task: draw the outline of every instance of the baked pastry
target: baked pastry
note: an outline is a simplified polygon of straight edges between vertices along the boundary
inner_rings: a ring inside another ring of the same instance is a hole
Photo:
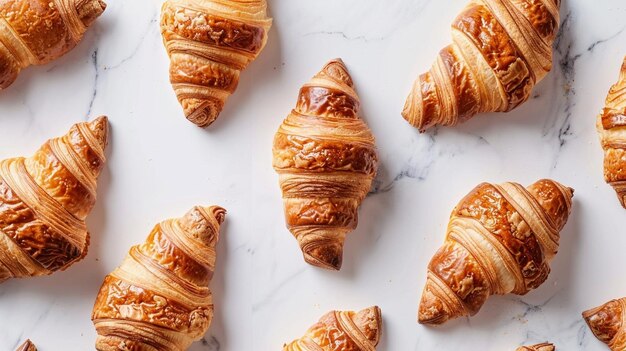
[[[267,0],[166,0],[162,8],[161,29],[164,43],[170,58],[170,80],[187,119],[201,127],[207,126],[216,120],[227,99],[235,90],[238,84],[240,74],[259,54],[266,44],[269,30],[273,21],[266,14]]]
[[[27,340],[15,351],[37,351],[37,349],[35,345],[29,340]]]
[[[273,166],[279,175],[279,182],[282,190],[287,226],[298,241],[307,263],[324,268],[339,270],[342,264],[343,246],[347,233],[355,229],[357,225],[357,210],[370,188],[378,167],[377,154],[373,135],[359,114],[360,102],[347,69],[339,58],[326,64],[323,69],[301,88],[296,106],[283,122],[275,135],[273,147]]]
[[[357,312],[349,311],[333,311],[326,314],[314,325],[308,330],[304,336],[284,346],[282,351],[375,351],[382,334],[382,317],[380,307],[374,306]]]
[[[559,27],[559,16],[560,0],[472,0],[452,24],[453,43],[442,50],[430,71],[420,76],[415,82],[402,113],[406,120],[421,131],[437,125],[452,126],[469,119],[478,113],[511,111],[528,99],[535,84],[542,80],[552,67],[552,49]]]
[[[14,82],[22,68],[32,65],[42,65],[58,58],[74,48],[81,39],[87,28],[105,11],[106,5],[102,0],[5,0],[0,2],[0,90],[6,88]]]
[[[600,135],[601,143],[605,153],[604,164],[604,175],[606,182],[613,186],[622,205],[626,208],[626,57],[621,70],[619,81],[612,86],[606,99],[606,106],[597,119],[597,129]]]
[[[56,271],[64,270],[74,263],[80,260],[86,255],[89,242],[89,234],[84,221],[96,202],[97,179],[105,163],[105,150],[108,134],[108,123],[106,117],[100,117],[91,122],[74,124],[66,135],[48,141],[30,158],[17,157],[0,161],[0,282],[16,277],[27,277],[48,275]]]
[[[554,351],[555,349],[554,345],[549,343],[541,343],[543,344],[539,344],[531,346],[524,346],[520,347],[515,351]]]
[[[476,314],[490,295],[511,293],[522,295],[540,286],[547,278],[550,271],[550,263],[558,251],[560,230],[564,227],[571,210],[573,190],[554,181],[543,179],[525,188],[515,183],[494,184],[484,183],[477,186],[454,209],[448,226],[446,241],[430,261],[426,283],[419,308],[419,322],[426,324],[441,324],[451,319]]]
[[[208,287],[215,268],[216,252],[220,226],[225,216],[225,210],[217,206],[207,207],[194,207],[181,218],[167,220],[156,225],[143,244],[132,247],[123,263],[105,278],[94,305],[92,317],[97,333],[96,349],[100,351],[184,351],[194,342],[201,339],[210,325],[213,315],[213,305],[211,292]]]
[[[583,312],[583,317],[586,322],[593,333],[598,339],[607,345],[612,351],[621,351],[626,350],[626,326],[625,322],[626,312],[626,298],[620,298],[622,299],[612,300],[600,306],[587,311]]]

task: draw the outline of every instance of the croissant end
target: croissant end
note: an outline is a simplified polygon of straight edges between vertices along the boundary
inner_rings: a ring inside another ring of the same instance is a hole
[[[308,245],[302,247],[302,249],[305,261],[310,264],[322,268],[339,271],[342,265],[343,247],[343,243],[335,242],[333,243],[311,243]]]
[[[613,350],[622,349],[615,347],[616,337],[620,331],[623,322],[622,320],[623,300],[612,300],[598,307],[585,311],[582,315],[585,321],[597,339],[608,345]]]
[[[362,310],[357,313],[354,319],[354,323],[367,339],[374,345],[378,345],[380,338],[382,334],[382,325],[383,325],[381,309],[377,306],[372,306]]]
[[[35,345],[29,340],[27,340],[15,351],[37,351],[37,349]]]
[[[543,344],[539,344],[531,346],[523,346],[517,349],[516,351],[554,351],[556,347],[552,344],[548,343],[541,343]]]
[[[455,319],[461,315],[460,313],[455,313],[449,303],[440,297],[446,292],[437,287],[435,282],[429,277],[423,292],[419,306],[418,319],[418,324],[439,325],[444,323],[451,319]],[[441,291],[439,293],[435,293],[436,289]]]

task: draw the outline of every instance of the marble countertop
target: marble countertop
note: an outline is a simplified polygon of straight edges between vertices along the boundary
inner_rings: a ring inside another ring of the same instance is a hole
[[[519,344],[551,340],[562,350],[607,350],[584,325],[580,311],[626,295],[626,281],[623,277],[626,214],[602,176],[602,154],[594,126],[609,86],[615,82],[626,48],[626,6],[622,0],[562,0],[562,33],[555,47],[555,68],[535,90],[532,100],[512,113],[478,117],[460,127],[419,134],[399,116],[404,100],[416,75],[429,68],[439,49],[450,41],[449,24],[466,1],[400,0],[269,0],[274,23],[266,49],[246,72],[218,121],[206,131],[186,122],[167,78],[168,63],[158,28],[160,0],[127,1],[109,0],[109,7],[75,50],[49,65],[26,69],[15,84],[0,94],[0,158],[31,154],[45,139],[64,133],[73,122],[102,114],[109,115],[112,129],[107,168],[99,180],[98,202],[87,222],[93,239],[86,259],[64,272],[43,278],[11,281],[0,285],[0,350],[11,350],[27,336],[37,342],[42,351],[93,349],[95,334],[90,318],[93,301],[104,276],[119,264],[131,245],[141,242],[159,220],[181,215],[194,204],[220,204],[229,210],[218,251],[217,273],[211,285],[217,305],[214,322],[203,341],[190,350],[279,350],[283,343],[299,336],[324,313],[333,309],[357,309],[378,303],[384,314],[384,335],[379,350],[514,350]],[[298,246],[285,227],[277,176],[271,166],[271,144],[276,128],[294,105],[299,87],[329,59],[342,56],[354,77],[366,120],[377,138],[381,162],[379,177],[361,209],[359,228],[348,237],[342,272],[326,272],[304,264]],[[416,311],[429,259],[442,242],[451,209],[469,190],[482,181],[515,181],[525,184],[549,176],[576,189],[574,210],[561,236],[561,247],[546,284],[526,296],[492,297],[476,317],[454,321],[438,329],[417,325]]]

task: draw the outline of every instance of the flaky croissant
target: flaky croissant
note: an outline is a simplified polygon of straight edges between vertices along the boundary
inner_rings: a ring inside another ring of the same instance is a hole
[[[448,226],[446,241],[429,262],[427,280],[419,307],[419,322],[426,324],[441,324],[451,319],[476,314],[489,296],[495,294],[525,294],[541,285],[546,279],[550,270],[549,264],[558,251],[560,231],[566,223],[571,210],[573,190],[551,180],[540,180],[527,188],[515,183],[506,183],[499,185],[483,183],[470,192],[454,209]]]
[[[531,346],[524,346],[520,347],[515,351],[554,351],[555,349],[554,345],[549,343],[541,343],[543,344],[539,344]]]
[[[213,315],[212,294],[208,287],[213,275],[216,259],[216,247],[219,237],[219,230],[225,216],[225,209],[216,206],[208,207],[194,207],[181,218],[167,220],[156,225],[144,243],[131,248],[128,255],[121,265],[106,277],[95,302],[92,317],[97,333],[96,349],[100,351],[183,351],[204,335],[210,325]]]
[[[586,322],[593,333],[599,340],[608,345],[612,351],[622,351],[626,350],[626,298],[620,298],[622,299],[612,300],[599,307],[583,312],[583,317]]]
[[[35,345],[29,340],[27,340],[15,351],[37,351],[37,349]]]
[[[605,153],[604,162],[604,175],[606,182],[613,186],[622,205],[626,208],[626,57],[621,70],[619,81],[612,86],[606,99],[606,106],[601,114],[597,117],[597,128],[600,135],[601,143]]]
[[[420,76],[415,82],[406,103],[402,114],[409,123],[423,131],[437,125],[452,126],[469,119],[478,113],[510,111],[528,99],[534,86],[552,69],[552,46],[558,32],[560,0],[472,0],[452,24],[453,44],[443,49],[430,71]]]
[[[348,311],[333,311],[326,314],[314,325],[308,330],[304,336],[283,346],[283,351],[375,351],[382,334],[382,316],[380,308],[376,306],[373,306],[358,312]]]
[[[234,92],[238,84],[240,74],[259,54],[266,44],[269,30],[273,21],[266,14],[267,0],[166,0],[162,8],[161,28],[164,44],[170,58],[170,81],[187,119],[201,127],[208,126],[216,120],[229,96]]]
[[[101,0],[5,0],[0,2],[0,90],[6,88],[14,82],[21,69],[31,65],[41,65],[56,59],[73,49],[82,38],[86,30],[105,10],[106,4]]]
[[[86,255],[89,242],[89,234],[86,227],[85,220],[95,203],[97,178],[105,162],[105,150],[108,134],[108,123],[106,117],[100,117],[93,121],[74,125],[66,135],[48,141],[30,158],[13,158],[0,161],[0,282],[13,277],[27,277],[47,275],[66,268]]]
[[[354,89],[352,80],[343,62],[337,59],[326,64],[323,69],[301,88],[296,107],[283,122],[275,135],[273,147],[273,165],[278,174],[283,196],[287,226],[298,241],[307,263],[329,269],[339,270],[342,264],[343,246],[347,233],[356,228],[358,220],[357,211],[363,199],[369,191],[377,170],[378,162],[374,136],[359,114],[360,101]]]

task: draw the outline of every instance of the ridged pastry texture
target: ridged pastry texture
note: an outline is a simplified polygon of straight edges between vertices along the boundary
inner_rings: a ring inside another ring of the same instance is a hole
[[[539,344],[531,346],[524,346],[520,347],[515,351],[554,351],[555,349],[554,345],[549,343],[541,343],[543,344]]]
[[[613,351],[622,351],[626,350],[626,298],[620,298],[622,299],[612,300],[598,307],[583,312],[583,317],[586,322],[593,333],[598,339],[607,345]]]
[[[314,325],[308,330],[304,336],[284,346],[282,351],[375,351],[382,334],[382,316],[380,308],[376,306],[373,306],[358,312],[348,311],[333,311],[326,314]]]
[[[15,351],[37,351],[37,349],[35,345],[29,340],[27,340]]]
[[[237,88],[240,74],[259,54],[265,46],[272,21],[267,15],[267,0],[166,0],[162,7],[161,28],[164,44],[170,58],[170,80],[187,119],[201,127],[206,127],[215,121],[222,110],[227,99]]]
[[[287,227],[298,241],[307,263],[329,269],[339,270],[342,264],[343,246],[347,234],[356,228],[358,220],[357,215],[358,208],[369,191],[378,167],[378,159],[373,135],[359,114],[360,102],[347,69],[339,58],[326,64],[323,69],[301,88],[296,106],[280,126],[274,138],[273,151],[273,165],[278,174],[283,197]]]
[[[419,307],[419,322],[425,324],[441,324],[451,319],[476,314],[490,295],[511,293],[522,295],[540,286],[547,278],[550,271],[550,263],[558,251],[560,234],[569,216],[572,204],[573,190],[554,181],[540,180],[526,188],[516,183],[506,183],[498,185],[484,183],[477,186],[457,205],[451,216],[444,245],[438,250],[429,263],[427,280]]]
[[[472,0],[451,25],[453,43],[442,50],[430,71],[419,76],[408,97],[402,114],[409,123],[423,131],[436,125],[451,126],[467,120],[480,113],[510,111],[526,101],[535,85],[552,69],[552,47],[558,31],[560,0]]]
[[[105,278],[95,302],[92,317],[97,333],[96,350],[104,351],[184,351],[194,342],[201,339],[211,324],[214,309],[211,292],[208,287],[215,269],[216,257],[216,247],[219,237],[219,230],[225,216],[225,210],[217,206],[193,208],[181,218],[166,220],[155,226],[143,244],[132,247],[122,264]]]
[[[58,58],[74,48],[81,39],[87,29],[105,10],[106,4],[100,0],[2,0],[0,4],[0,91],[13,83],[22,69],[31,65],[42,65]]]
[[[610,184],[615,190],[618,196],[620,202],[626,209],[626,57],[621,70],[619,81],[612,86],[606,99],[606,106],[597,119],[597,129],[600,135],[601,143],[605,153],[604,162],[604,175],[606,182]]]
[[[97,179],[105,163],[105,151],[108,135],[108,123],[106,117],[99,117],[93,121],[74,124],[66,135],[46,141],[31,158],[18,157],[0,161],[0,282],[12,278],[41,276],[65,269],[85,256],[90,242],[85,220],[96,202]]]

